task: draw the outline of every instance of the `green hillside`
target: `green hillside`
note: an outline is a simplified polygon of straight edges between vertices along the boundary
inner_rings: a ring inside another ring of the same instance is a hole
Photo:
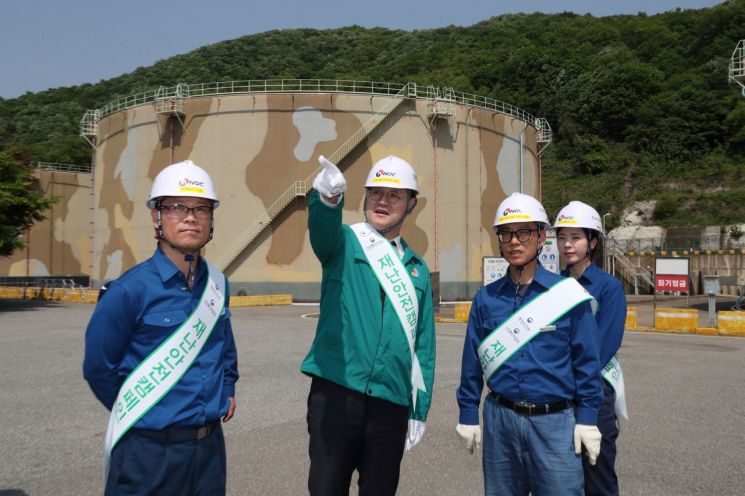
[[[543,155],[544,202],[551,213],[569,199],[582,199],[613,215],[610,225],[618,224],[622,208],[641,200],[658,200],[652,222],[665,226],[745,223],[745,188],[743,181],[745,156],[745,97],[727,79],[728,61],[738,40],[745,37],[745,0],[738,0],[699,10],[681,10],[656,15],[616,16],[600,18],[570,14],[520,14],[495,17],[471,26],[412,31],[362,28],[355,26],[331,30],[304,29],[272,31],[214,44],[99,83],[50,90],[0,101],[0,149],[22,160],[88,163],[91,149],[78,135],[78,122],[85,111],[121,97],[167,85],[249,79],[310,78],[366,80],[431,84],[503,100],[548,119],[554,131],[554,142]]]

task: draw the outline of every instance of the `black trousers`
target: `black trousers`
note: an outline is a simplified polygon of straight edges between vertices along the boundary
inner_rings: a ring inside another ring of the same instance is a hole
[[[309,447],[310,467],[308,486],[311,496],[325,496],[348,495],[352,476],[355,468],[358,472],[359,496],[377,496],[394,495],[398,485],[401,461],[403,454],[408,423],[408,408],[354,391],[318,377],[313,377],[308,402],[307,422],[310,439]]]
[[[177,440],[156,438],[134,431],[127,432],[113,449],[110,464],[110,470],[105,490],[105,496],[218,496],[226,494],[226,453],[222,429],[218,422],[217,427],[205,438],[198,440]]]
[[[595,466],[590,465],[586,457],[583,457],[583,462],[585,485],[585,495],[590,496],[619,496],[619,490],[617,476],[615,470],[616,450],[616,441],[619,434],[618,421],[615,411],[614,404],[615,398],[613,389],[606,381],[602,379],[604,397],[599,410],[597,426],[602,435],[600,452]]]

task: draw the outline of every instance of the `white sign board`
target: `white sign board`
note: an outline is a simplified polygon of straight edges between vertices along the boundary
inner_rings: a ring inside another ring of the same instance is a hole
[[[547,237],[544,245],[539,256],[539,262],[545,269],[558,274],[560,271],[560,265],[558,248],[555,237]]]
[[[657,257],[656,260],[655,274],[666,275],[678,275],[689,276],[689,258],[681,257],[677,257],[673,258],[669,257]]]
[[[483,273],[483,284],[486,285],[491,283],[503,277],[507,272],[509,265],[505,258],[498,257],[483,257],[482,261]]]

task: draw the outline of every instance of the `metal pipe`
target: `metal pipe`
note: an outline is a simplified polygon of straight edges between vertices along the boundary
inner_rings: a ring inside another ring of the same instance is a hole
[[[603,256],[603,265],[604,263],[603,269],[607,271],[609,270],[609,258],[608,251],[607,247],[608,235],[606,228],[606,217],[611,214],[609,212],[604,214],[603,213],[601,225],[603,232],[602,246]]]
[[[174,163],[174,125],[173,123],[174,117],[169,115],[168,122],[170,128],[169,137],[169,163],[172,164]]]
[[[526,120],[522,129],[520,132],[520,175],[519,192],[523,194],[524,184],[524,133],[528,126],[528,122]]]

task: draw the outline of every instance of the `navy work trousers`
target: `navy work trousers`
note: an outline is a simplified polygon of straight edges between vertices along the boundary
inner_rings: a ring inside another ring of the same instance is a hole
[[[585,494],[589,496],[619,496],[619,490],[617,476],[615,471],[616,447],[616,440],[619,434],[618,421],[615,411],[614,404],[615,398],[613,389],[606,381],[602,379],[604,397],[598,413],[597,426],[602,435],[601,449],[595,466],[591,466],[586,457],[583,457],[583,463],[585,486]]]
[[[318,377],[313,377],[308,402],[307,422],[310,439],[309,447],[310,467],[308,484],[310,496],[334,496],[348,495],[352,476],[355,469],[359,472],[358,483],[360,496],[379,496],[394,495],[397,489],[408,424],[408,408],[354,391]]]
[[[132,431],[126,433],[113,449],[110,462],[110,469],[105,492],[106,496],[162,495],[171,496],[224,495],[226,491],[226,454],[222,429],[219,423],[209,435],[199,440],[177,440],[158,438]]]

